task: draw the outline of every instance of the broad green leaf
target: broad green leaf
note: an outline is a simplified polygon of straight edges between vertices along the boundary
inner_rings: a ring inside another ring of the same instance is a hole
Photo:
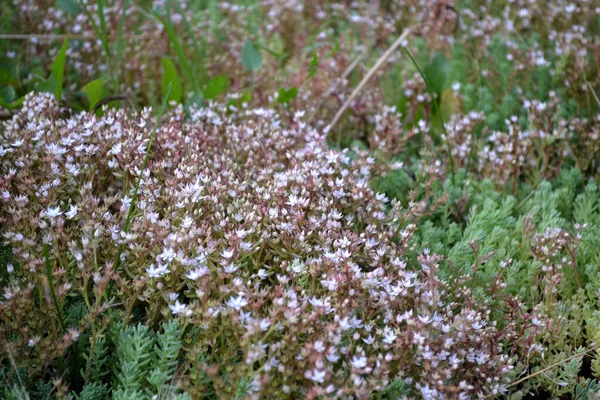
[[[228,79],[224,76],[220,75],[211,79],[206,85],[204,89],[204,97],[207,99],[214,99],[226,90],[228,85]]]
[[[163,57],[162,60],[163,71],[162,88],[163,97],[164,96],[169,85],[171,82],[172,86],[170,92],[169,91],[168,102],[173,101],[180,102],[182,94],[182,85],[178,75],[176,67],[170,59]]]
[[[88,83],[84,88],[89,105],[89,110],[92,110],[96,105],[104,96],[104,88],[103,83],[101,79],[98,79]]]
[[[430,64],[424,69],[424,74],[430,86],[430,90],[434,93],[438,95],[438,99],[446,88],[449,80],[450,70],[450,64],[442,52],[437,52],[434,56]]]
[[[440,111],[442,114],[444,120],[449,120],[451,116],[455,113],[458,108],[459,104],[459,100],[454,96],[454,92],[450,89],[446,89],[443,93],[441,98]]]
[[[195,89],[197,88],[195,80],[189,63],[183,48],[178,38],[178,36],[169,18],[165,19],[160,16],[157,12],[153,11],[152,14],[155,18],[161,22],[165,28],[170,41],[177,55],[178,59],[182,72],[187,84],[191,85]],[[172,92],[176,88],[172,88]]]
[[[42,92],[52,93],[56,93],[57,91],[57,80],[54,74],[50,74],[50,76],[46,79],[40,82],[36,85],[35,84],[35,89]]]
[[[5,86],[7,87],[0,88],[0,105],[4,106],[5,107],[13,102],[15,98],[15,91],[13,87],[11,86]]]
[[[296,87],[293,87],[289,89],[280,88],[278,91],[278,101],[283,104],[287,104],[288,103],[297,96],[298,90]]]
[[[57,0],[56,3],[59,8],[71,14],[75,14],[80,13],[81,9],[79,5],[76,1],[72,0]]]
[[[194,93],[186,100],[185,105],[186,112],[190,113],[189,112],[191,106],[204,107],[205,103],[205,100],[202,92],[196,92],[198,93]]]
[[[262,64],[262,58],[260,52],[252,41],[248,40],[244,44],[242,49],[241,56],[242,63],[245,69],[251,71],[257,70],[261,68]]]
[[[48,79],[39,83],[36,87],[37,90],[53,93],[56,99],[60,100],[62,96],[62,90],[64,71],[66,60],[66,54],[69,38],[67,37],[63,43],[51,66],[51,73]]]
[[[57,86],[54,93],[56,99],[60,100],[62,95],[63,79],[66,60],[66,54],[69,40],[68,36],[64,41],[60,49],[51,66],[52,73],[56,78],[56,82]]]
[[[9,84],[12,80],[12,74],[9,68],[0,68],[0,84],[3,85]]]

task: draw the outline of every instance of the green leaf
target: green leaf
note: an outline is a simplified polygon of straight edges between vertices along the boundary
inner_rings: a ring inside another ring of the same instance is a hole
[[[35,87],[36,90],[43,92],[51,93],[55,93],[57,90],[57,82],[56,77],[52,73],[48,78],[38,83]]]
[[[192,106],[200,107],[204,107],[205,105],[205,100],[202,92],[195,92],[197,93],[193,93],[190,97],[189,96],[185,103],[185,107],[186,113],[190,114],[189,113]]]
[[[0,68],[0,84],[4,84],[3,85],[10,83],[12,79],[12,74],[9,68]]]
[[[52,73],[56,78],[56,82],[57,86],[54,93],[56,99],[60,100],[62,95],[63,79],[66,60],[66,54],[69,40],[68,36],[64,41],[58,53],[51,66]]]
[[[57,0],[56,5],[61,9],[65,11],[70,14],[75,14],[80,13],[81,9],[79,5],[76,1],[70,0]]]
[[[313,55],[312,59],[309,62],[309,73],[307,78],[310,79],[316,73],[319,62],[319,59],[316,52],[314,52]]]
[[[14,101],[15,97],[15,91],[13,87],[11,86],[7,86],[5,87],[0,89],[0,104],[4,107],[6,107]]]
[[[176,53],[184,77],[187,84],[191,85],[195,90],[197,87],[192,70],[183,48],[178,39],[178,36],[170,19],[170,12],[168,12],[168,18],[166,19],[162,18],[155,10],[151,13],[156,19],[162,23],[166,31],[170,41]],[[170,10],[170,2],[167,8],[167,10]],[[177,89],[174,86],[173,89]]]
[[[442,52],[437,52],[434,56],[430,64],[425,68],[424,72],[431,90],[438,95],[438,101],[442,93],[446,88],[449,82],[450,68],[450,64]]]
[[[96,105],[104,96],[104,88],[103,83],[101,79],[98,79],[88,83],[84,88],[89,105],[89,110],[92,110]]]
[[[288,103],[297,96],[298,90],[295,86],[291,88],[286,90],[287,89],[280,88],[278,91],[278,102],[283,103],[281,104],[286,104]]]
[[[66,54],[69,38],[67,37],[64,41],[51,66],[51,73],[49,78],[37,85],[36,89],[41,91],[53,93],[56,99],[60,100],[62,96],[62,89],[66,59]]]
[[[332,49],[328,52],[327,57],[331,57],[336,54],[339,50],[339,39],[336,39],[336,40]]]
[[[222,74],[211,79],[206,85],[204,89],[204,97],[207,99],[214,99],[226,90],[228,86],[228,81],[227,77],[223,76]]]
[[[162,90],[163,96],[165,95],[170,83],[172,84],[170,92],[168,98],[168,102],[173,101],[180,102],[182,94],[182,85],[178,75],[176,67],[170,59],[164,57],[162,59],[163,73],[162,86]]]
[[[260,69],[262,65],[262,58],[260,52],[252,41],[248,40],[244,44],[241,54],[241,60],[243,65],[246,70],[252,71]]]

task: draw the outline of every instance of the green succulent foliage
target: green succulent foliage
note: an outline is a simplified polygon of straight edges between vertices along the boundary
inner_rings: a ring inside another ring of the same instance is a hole
[[[100,400],[108,398],[108,386],[104,383],[95,382],[93,383],[87,384],[83,387],[82,391],[78,394],[70,394],[68,398],[70,400]]]
[[[120,393],[121,398],[126,398],[132,394],[137,394],[141,393],[147,374],[150,364],[153,360],[151,351],[154,344],[154,339],[150,333],[148,327],[141,325],[130,326],[120,333],[117,348],[118,361],[117,368],[115,375],[118,381],[116,393]]]
[[[597,380],[593,379],[589,379],[576,385],[575,394],[574,398],[577,400],[597,400],[600,395],[600,385]]]
[[[188,399],[187,394],[182,393],[175,384],[175,374],[179,364],[179,353],[182,347],[182,337],[183,331],[175,320],[163,324],[163,332],[155,334],[146,326],[140,324],[136,326],[129,326],[119,332],[116,347],[117,358],[116,367],[113,373],[115,378],[113,398],[121,400],[130,399],[150,399],[154,397],[169,399]]]
[[[529,310],[538,307],[561,327],[541,340],[545,349],[543,359],[538,353],[539,368],[527,371],[515,369],[515,380],[555,363],[557,367],[534,377],[515,389],[515,393],[542,392],[551,394],[553,398],[587,393],[586,384],[579,384],[583,356],[568,361],[560,362],[577,353],[582,353],[594,343],[600,343],[600,314],[597,297],[600,292],[600,195],[600,189],[596,180],[585,181],[581,172],[574,168],[565,168],[555,182],[541,181],[537,187],[524,188],[515,196],[497,188],[491,180],[476,180],[465,175],[454,184],[448,179],[437,190],[437,195],[448,193],[450,199],[435,212],[420,221],[413,243],[413,259],[426,248],[445,257],[439,273],[443,281],[452,282],[457,273],[470,275],[473,293],[493,305],[491,318],[500,328],[506,324],[506,315],[503,305],[505,299],[515,295],[520,296]],[[564,248],[556,261],[564,275],[557,287],[558,292],[550,299],[544,289],[542,263],[531,253],[536,247],[536,237],[555,227],[568,232],[572,240],[572,255]],[[376,189],[403,202],[407,201],[405,189],[409,180],[402,180],[400,171],[378,180]],[[592,371],[595,378],[600,378],[600,365],[597,360],[597,353],[592,362]],[[580,283],[577,283],[572,266],[563,261],[573,256]],[[417,191],[423,177],[417,177],[409,187]],[[459,213],[456,206],[462,198],[466,212]],[[494,287],[494,283],[499,276],[505,285]],[[589,383],[591,391],[596,383]]]
[[[175,390],[171,383],[174,377],[178,364],[178,356],[182,346],[182,331],[179,327],[177,321],[172,320],[163,325],[164,331],[157,336],[157,342],[154,348],[156,358],[155,362],[156,366],[150,373],[147,379],[152,387],[152,392],[161,394],[164,390],[168,392]]]

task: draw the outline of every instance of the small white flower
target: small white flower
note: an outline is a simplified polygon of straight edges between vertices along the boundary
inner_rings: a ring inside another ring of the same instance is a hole
[[[192,312],[187,305],[181,303],[177,300],[174,305],[168,305],[171,310],[173,315],[180,315],[189,316],[193,313]]]
[[[236,310],[239,310],[248,304],[248,302],[241,294],[236,297],[232,297],[226,302],[227,306]]]
[[[306,378],[318,383],[323,383],[326,373],[325,371],[322,371],[315,368],[313,371],[306,371],[305,376]]]
[[[59,206],[52,208],[53,207],[49,207],[45,212],[45,215],[49,218],[54,218],[59,216],[63,214],[62,210],[61,212],[60,210],[60,206]]]
[[[187,278],[194,281],[208,274],[209,272],[208,268],[205,266],[201,266],[189,272],[186,275]]]
[[[147,271],[149,277],[152,278],[157,278],[162,276],[170,272],[167,265],[165,264],[160,264],[156,267],[154,264],[147,268],[146,269],[146,273]]]
[[[77,214],[78,209],[77,205],[70,205],[69,211],[65,213],[66,217],[69,219],[73,219]]]
[[[397,337],[397,335],[391,330],[389,330],[384,333],[384,336],[382,340],[384,343],[389,344],[393,343]]]
[[[363,356],[359,357],[355,356],[353,356],[351,363],[352,367],[357,369],[361,369],[367,366],[367,358]]]

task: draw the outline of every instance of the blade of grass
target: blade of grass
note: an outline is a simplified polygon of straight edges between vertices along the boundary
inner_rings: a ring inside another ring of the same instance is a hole
[[[51,66],[51,71],[54,76],[56,80],[56,87],[54,93],[56,99],[61,101],[63,85],[65,68],[66,60],[66,54],[68,46],[69,41],[69,37],[66,37],[56,57]]]
[[[201,50],[197,40],[192,29],[191,25],[188,20],[186,15],[185,10],[183,10],[179,1],[174,2],[177,11],[182,18],[186,31],[192,42],[193,50],[194,61],[199,65],[203,65],[203,61],[200,56],[205,54]],[[202,68],[201,71],[202,75],[200,78],[200,82],[203,82],[205,77]]]
[[[100,22],[100,38],[102,42],[102,45],[105,51],[107,59],[107,66],[109,69],[112,67],[111,62],[111,55],[110,48],[108,40],[108,33],[105,15],[104,14],[104,0],[97,0],[98,15]]]
[[[87,7],[87,4],[80,0],[79,4],[84,11],[88,19],[91,23],[93,28],[96,35],[100,40],[106,59],[107,69],[111,75],[111,79],[114,84],[114,72],[112,67],[111,69],[111,55],[109,43],[108,38],[108,34],[107,29],[106,20],[104,16],[104,0],[98,0],[97,4],[98,8],[98,16],[100,20],[100,28],[98,25],[94,17],[91,13]]]
[[[178,39],[178,36],[172,24],[170,16],[170,0],[167,4],[167,18],[162,18],[156,11],[152,10],[149,14],[153,16],[157,20],[162,23],[166,31],[170,41],[174,48],[176,55],[177,55],[182,72],[187,83],[192,86],[194,92],[198,92],[198,86],[197,86],[189,63],[183,48]]]
[[[52,300],[54,304],[57,313],[59,325],[61,330],[64,331],[64,325],[62,313],[58,303],[54,287],[54,280],[52,274],[52,270],[49,253],[50,246],[46,242],[44,245],[44,255],[46,270],[46,276],[50,290]]]
[[[445,123],[444,119],[437,103],[433,94],[430,83],[423,72],[410,52],[405,46],[403,49],[408,56],[415,67],[425,82],[427,90],[430,95],[432,99],[432,104],[436,113],[437,113],[440,119],[443,133],[447,140],[446,141],[448,149],[448,154],[451,170],[452,178],[452,182],[454,185],[455,175],[455,169],[454,162],[451,151],[450,144],[448,140],[449,138],[446,130]]]
[[[144,172],[150,157],[152,145],[155,138],[157,129],[165,110],[171,89],[172,83],[170,83],[167,88],[164,94],[160,108],[156,117],[144,158],[141,166],[140,171],[132,196],[125,222],[123,230],[123,233],[128,233],[130,227],[132,215],[134,211],[138,193],[140,187]],[[120,244],[117,250],[114,266],[114,270],[116,271],[120,268],[121,260],[121,256],[124,246],[123,244]],[[110,300],[110,296],[114,283],[111,279],[107,292],[106,298]],[[125,266],[126,273],[130,276],[132,276],[131,272]]]
[[[121,14],[118,24],[117,35],[115,46],[115,61],[114,65],[115,71],[115,93],[118,93],[120,90],[120,79],[121,65],[123,46],[123,27],[126,14],[129,4],[130,0],[125,0]]]

